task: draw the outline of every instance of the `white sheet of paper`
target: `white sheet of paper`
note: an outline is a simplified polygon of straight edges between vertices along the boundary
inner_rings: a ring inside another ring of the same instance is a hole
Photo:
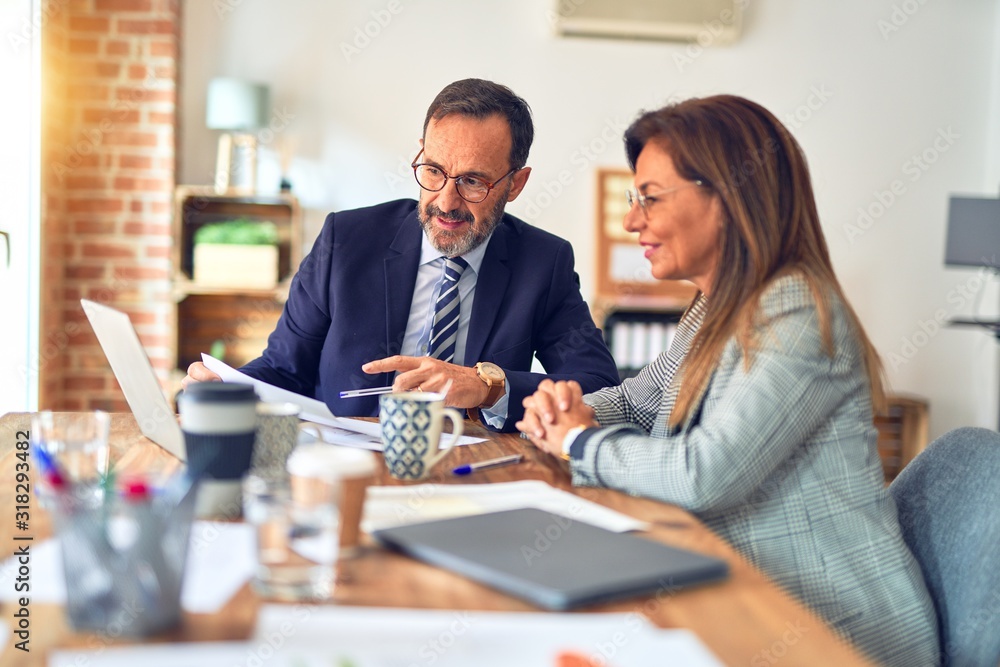
[[[234,664],[265,664],[269,667],[326,667],[349,664],[353,667],[379,667],[387,665],[433,664],[437,667],[511,667],[552,667],[560,654],[571,653],[585,657],[595,664],[648,666],[674,664],[690,667],[721,667],[720,663],[694,633],[687,630],[659,630],[637,613],[575,614],[485,612],[292,605],[264,605],[260,611],[254,639],[248,642],[170,644],[161,643],[142,646],[103,647],[94,651],[54,651],[50,656],[49,667],[76,667],[83,657],[90,667],[131,667],[138,664],[160,667],[205,667]]]
[[[226,382],[236,382],[249,383],[254,386],[259,398],[264,401],[289,402],[296,404],[302,409],[301,418],[329,428],[318,428],[322,440],[327,443],[379,451],[383,450],[379,423],[336,417],[322,402],[269,384],[246,375],[207,354],[202,354],[203,362],[208,369],[216,373]],[[463,435],[456,444],[468,445],[486,440]],[[449,436],[444,434],[441,441],[447,441]]]
[[[383,451],[384,447],[379,435],[374,436],[352,430],[326,424],[315,423],[305,424],[301,426],[300,434],[308,437],[311,442],[321,441],[330,444],[365,449],[377,452]],[[304,440],[300,436],[300,444]]]
[[[337,419],[323,402],[272,385],[244,374],[212,356],[202,353],[202,360],[207,368],[221,377],[224,382],[235,382],[252,384],[260,400],[268,402],[290,402],[299,406],[302,410],[300,415],[302,419],[324,424],[335,424]]]
[[[50,651],[48,659],[48,667],[77,667],[82,664],[91,667],[133,667],[140,665],[147,667],[217,667],[221,665],[246,665],[247,654],[254,649],[249,642],[200,642],[196,643],[156,643],[145,645],[103,647],[99,649]],[[278,660],[267,662],[268,667],[304,667]],[[265,664],[262,660],[251,664]]]
[[[217,613],[253,575],[256,565],[256,539],[252,525],[228,522],[196,521],[193,526],[181,600],[184,610],[194,613]]]
[[[194,613],[215,613],[250,579],[256,566],[254,534],[251,526],[240,523],[197,521],[192,525],[181,603],[185,610]],[[30,590],[27,594],[14,591],[14,579],[17,575],[17,561],[9,558],[0,569],[0,600],[11,601],[25,594],[34,603],[66,604],[66,587],[57,537],[30,546],[31,561]]]
[[[649,529],[649,524],[567,492],[555,488],[540,480],[525,480],[505,483],[454,485],[427,484],[385,487],[368,487],[361,528],[368,532],[396,525],[530,507],[556,514],[616,532],[624,532]]]
[[[372,422],[343,418],[336,418],[335,424],[318,424],[316,428],[324,442],[332,444],[369,449],[381,452],[383,448],[380,431],[380,425],[376,422]],[[458,440],[455,446],[464,446],[486,441],[486,439],[462,435]],[[451,436],[444,432],[441,436],[441,446],[446,448]]]

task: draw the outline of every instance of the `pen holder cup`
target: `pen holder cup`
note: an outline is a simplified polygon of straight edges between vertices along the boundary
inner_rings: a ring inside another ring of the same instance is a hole
[[[67,591],[67,614],[73,629],[102,632],[112,636],[143,637],[168,629],[180,621],[180,598],[189,537],[194,510],[195,492],[187,492],[178,503],[166,493],[153,499],[133,500],[115,499],[102,503],[61,502],[51,511],[60,543]]]

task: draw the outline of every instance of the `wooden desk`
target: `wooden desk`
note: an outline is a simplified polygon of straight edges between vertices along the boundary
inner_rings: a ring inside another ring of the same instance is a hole
[[[774,585],[692,515],[676,507],[603,489],[572,488],[564,464],[539,452],[517,436],[492,434],[473,423],[466,423],[466,434],[489,437],[489,442],[453,451],[429,482],[496,482],[540,478],[552,485],[653,524],[649,538],[723,558],[731,565],[731,576],[723,583],[594,607],[593,611],[641,612],[660,627],[686,627],[696,632],[723,662],[730,665],[839,666],[871,664],[837,638],[824,622]],[[358,558],[340,563],[335,604],[510,611],[537,611],[535,607],[459,576],[369,545]],[[0,553],[5,557],[16,549],[14,535],[32,535],[36,543],[52,533],[49,522],[41,511],[32,506],[29,532],[16,531],[14,512],[14,478],[17,432],[30,429],[29,414],[8,414],[0,418],[0,508]],[[13,667],[45,665],[46,648],[75,646],[99,649],[110,640],[98,636],[77,634],[68,629],[60,606],[31,604],[30,654],[9,647],[0,656],[0,663]],[[247,638],[252,631],[260,603],[247,584],[218,615],[186,614],[180,627],[156,641],[234,640]],[[115,414],[112,421],[112,460],[120,471],[176,468],[178,461],[141,435],[131,414]],[[488,470],[459,480],[447,473],[451,466],[517,452],[525,453],[525,464]],[[399,484],[380,466],[378,484]],[[7,602],[0,611],[0,618],[9,624],[14,610]],[[13,577],[0,580],[0,586],[14,586]]]

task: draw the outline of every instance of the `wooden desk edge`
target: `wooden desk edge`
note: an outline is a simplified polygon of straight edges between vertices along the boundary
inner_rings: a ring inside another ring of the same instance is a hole
[[[606,489],[572,488],[563,462],[542,453],[515,435],[492,433],[471,422],[466,424],[467,434],[491,438],[478,446],[455,448],[429,482],[447,483],[456,481],[443,471],[470,461],[517,452],[525,453],[525,464],[486,471],[460,481],[485,483],[538,478],[552,485],[652,524],[647,537],[669,544],[724,558],[731,566],[730,578],[722,583],[603,605],[583,612],[639,612],[661,627],[685,627],[694,630],[716,656],[727,664],[770,664],[769,658],[780,657],[781,665],[868,665],[872,664],[839,638],[821,619],[770,581],[694,517],[680,508]],[[390,605],[429,608],[490,609],[510,611],[538,611],[531,606],[446,571],[378,550],[371,561],[388,561],[405,575],[419,574],[437,594],[430,600],[393,600]],[[181,629],[154,640],[178,641],[231,640],[250,637],[260,602],[246,586],[216,615],[186,615]],[[60,605],[33,605],[32,653],[24,653],[9,645],[0,658],[12,667],[45,665],[44,651],[56,647],[95,647],[93,635],[75,635],[65,626]],[[112,460],[130,466],[177,466],[177,460],[140,435],[132,414],[114,414],[112,424]],[[10,413],[0,418],[0,477],[14,470],[16,433],[30,428],[30,414]],[[0,518],[1,553],[13,553],[14,523],[13,516]],[[13,511],[13,485],[0,489],[3,506]],[[0,613],[9,624],[14,605],[4,602]],[[383,471],[377,483],[398,484]],[[352,595],[349,582],[341,585],[345,598]],[[346,604],[366,604],[364,586],[360,601],[347,600]],[[47,522],[39,522],[37,529],[48,531]]]

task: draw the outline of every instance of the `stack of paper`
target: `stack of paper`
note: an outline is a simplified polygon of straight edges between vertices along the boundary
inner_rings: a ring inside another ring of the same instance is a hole
[[[362,524],[365,531],[411,523],[524,508],[535,508],[617,532],[649,529],[649,524],[553,487],[543,481],[526,480],[504,483],[457,485],[426,484],[390,487],[372,487],[368,489]]]

